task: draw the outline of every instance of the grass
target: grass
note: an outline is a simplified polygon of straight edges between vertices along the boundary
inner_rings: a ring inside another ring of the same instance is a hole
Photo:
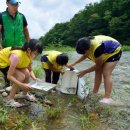
[[[123,46],[123,51],[130,51],[130,46],[126,45]]]
[[[40,130],[40,128],[38,128],[38,124],[37,124],[33,122],[32,123],[32,129],[30,130]]]
[[[63,52],[74,51],[75,51],[75,48],[73,47],[68,46],[59,44],[50,44],[47,46],[45,46],[44,50],[48,51],[49,50],[54,50]]]
[[[62,108],[60,107],[53,107],[55,108],[48,107],[46,110],[47,118],[50,119],[55,119],[60,118],[63,112]]]
[[[2,107],[0,109],[0,124],[5,124],[7,122],[8,118],[8,113],[7,109],[6,109]]]
[[[35,68],[37,67],[33,68],[33,71],[36,77],[38,77],[38,78],[42,76],[43,79],[44,75],[44,70],[40,67]]]
[[[31,123],[31,122],[27,115],[26,116],[23,112],[21,113],[17,113],[17,112],[14,114],[10,114],[9,116],[9,120],[6,124],[6,128],[10,129],[19,130],[23,130],[28,127]]]
[[[94,127],[94,125],[91,121],[90,117],[85,115],[81,115],[81,114],[77,116],[69,116],[75,120],[77,120],[77,121],[79,125],[78,127],[79,127],[83,130],[89,129]]]
[[[66,46],[68,45],[54,44],[49,44],[48,46],[44,46],[46,47],[42,50],[44,51],[45,49],[46,51],[51,50],[55,50],[63,52],[76,51],[75,48],[76,47]],[[122,49],[123,47],[123,51],[130,51],[130,46],[126,45],[123,45]]]

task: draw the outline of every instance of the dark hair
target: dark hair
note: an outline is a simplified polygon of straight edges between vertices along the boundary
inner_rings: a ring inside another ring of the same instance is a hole
[[[30,39],[27,43],[26,41],[22,47],[16,46],[14,46],[10,49],[13,50],[20,50],[27,51],[28,47],[31,51],[36,51],[40,54],[41,54],[43,49],[42,45],[40,41],[35,39]]]
[[[10,1],[11,0],[7,0],[5,1],[9,3]]]
[[[95,38],[92,36],[88,36],[90,37],[84,37],[79,39],[76,44],[76,50],[78,54],[85,54],[85,51],[88,50],[89,50],[91,42],[90,43],[91,39]]]
[[[61,53],[63,54],[58,55],[56,59],[56,62],[60,65],[66,65],[68,62],[68,55],[65,53]]]

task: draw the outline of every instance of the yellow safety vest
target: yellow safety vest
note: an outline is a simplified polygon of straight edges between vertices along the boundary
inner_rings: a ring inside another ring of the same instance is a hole
[[[91,40],[90,52],[88,58],[95,62],[95,60],[94,53],[97,48],[101,45],[100,43],[104,41],[111,40],[117,42],[119,42],[113,38],[112,38],[108,36],[101,35],[97,35],[96,37],[95,35],[95,38]],[[121,46],[117,47],[117,49],[112,53],[107,53],[103,54],[103,61],[104,63],[107,59],[116,54],[121,50]]]
[[[57,56],[61,54],[61,52],[57,51],[48,51],[43,55],[48,55],[45,57],[47,57],[49,61],[52,65],[52,67],[57,70],[63,69],[62,68],[62,66],[56,63],[56,60]],[[45,69],[49,69],[49,64],[46,62],[41,62],[43,68]]]
[[[23,68],[27,68],[29,65],[31,61],[29,57],[27,55],[26,51],[18,50],[11,50],[11,47],[9,47],[2,49],[0,52],[0,68],[5,68],[10,65],[9,55],[10,56],[12,54],[16,54],[19,58],[18,64],[17,64],[16,68],[22,69]]]

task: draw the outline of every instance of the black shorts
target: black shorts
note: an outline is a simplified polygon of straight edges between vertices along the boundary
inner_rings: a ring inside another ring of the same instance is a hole
[[[9,66],[5,68],[0,68],[0,71],[5,75],[3,76],[7,76],[7,73],[9,69]]]
[[[119,61],[121,57],[122,53],[122,51],[121,49],[118,53],[112,56],[105,61],[106,62],[110,62]]]

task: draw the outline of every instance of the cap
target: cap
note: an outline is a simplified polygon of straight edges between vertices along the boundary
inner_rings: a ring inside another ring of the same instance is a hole
[[[9,2],[11,4],[16,4],[21,2],[18,0],[7,0],[7,2]]]

